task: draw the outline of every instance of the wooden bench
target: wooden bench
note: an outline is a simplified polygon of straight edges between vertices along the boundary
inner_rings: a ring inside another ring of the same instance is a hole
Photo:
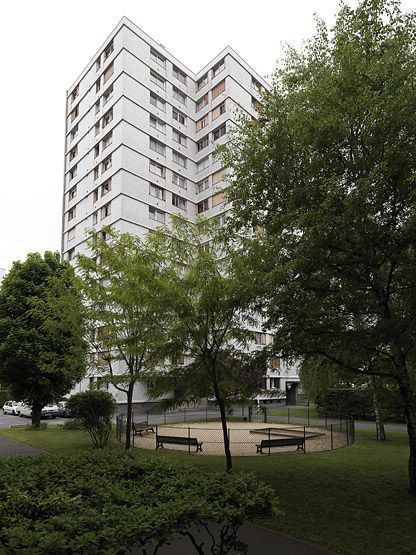
[[[304,446],[305,438],[303,437],[296,438],[281,438],[277,439],[275,438],[262,440],[260,444],[256,444],[257,449],[257,453],[263,454],[263,449],[268,449],[273,447],[288,446],[293,446],[297,445],[297,450],[304,450]]]
[[[154,434],[154,430],[153,426],[149,425],[147,421],[143,421],[139,422],[133,422],[132,424],[133,432],[133,436],[138,435],[142,436],[142,432],[152,431]]]
[[[197,438],[169,436],[156,435],[156,449],[164,447],[164,443],[189,446],[196,447],[196,452],[201,451],[202,453],[202,448],[203,442],[198,442]]]

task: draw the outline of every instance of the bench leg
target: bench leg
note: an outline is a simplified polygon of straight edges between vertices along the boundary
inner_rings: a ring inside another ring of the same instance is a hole
[[[163,443],[159,442],[157,442],[156,446],[156,450],[160,448],[163,448]]]

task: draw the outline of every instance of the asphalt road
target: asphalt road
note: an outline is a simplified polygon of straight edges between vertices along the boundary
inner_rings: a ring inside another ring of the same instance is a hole
[[[0,428],[7,428],[15,426],[23,427],[31,423],[31,419],[26,417],[21,417],[3,414],[3,410],[0,408]],[[62,424],[66,421],[64,418],[58,418],[54,419],[49,418],[45,419],[42,419],[42,422],[45,422],[49,424]]]

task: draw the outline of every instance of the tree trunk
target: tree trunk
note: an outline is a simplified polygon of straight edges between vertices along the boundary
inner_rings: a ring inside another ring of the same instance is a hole
[[[396,365],[397,375],[396,377],[404,403],[404,408],[406,420],[409,445],[410,450],[408,466],[409,494],[416,496],[416,397],[413,391],[404,356],[396,352],[394,357]]]
[[[222,399],[216,398],[220,411],[221,420],[222,426],[224,449],[226,460],[226,470],[228,473],[232,472],[232,458],[230,449],[230,445],[228,431],[226,415],[225,405]]]
[[[132,423],[132,405],[133,397],[134,383],[130,383],[127,392],[127,412],[126,433],[125,448],[126,450],[130,449],[131,445]]]
[[[43,404],[35,402],[32,407],[32,426],[38,428],[40,427],[41,413],[43,406]]]
[[[383,417],[382,411],[381,409],[377,392],[377,385],[375,377],[371,377],[371,385],[373,392],[373,400],[375,416],[376,430],[376,437],[377,441],[386,441],[386,436]]]

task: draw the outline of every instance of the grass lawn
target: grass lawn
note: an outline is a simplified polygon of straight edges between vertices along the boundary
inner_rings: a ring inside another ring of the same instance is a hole
[[[269,410],[268,414],[272,416],[281,416],[287,419],[289,413],[290,417],[307,418],[308,416],[308,410],[309,412],[310,418],[319,418],[315,407],[311,406],[310,408],[304,407],[297,408],[297,407],[284,408]]]
[[[362,554],[391,555],[412,554],[416,552],[416,499],[408,497],[406,478],[408,449],[406,433],[388,432],[388,442],[382,444],[375,441],[373,431],[358,431],[356,444],[349,448],[324,453],[238,458],[234,459],[234,469],[245,471],[253,470],[259,479],[273,485],[279,497],[286,516],[275,521],[268,521],[267,526],[285,534],[321,545],[335,552],[346,554]],[[26,442],[51,452],[61,452],[89,447],[90,441],[84,432],[51,428],[39,431],[13,430],[0,430],[2,435]],[[136,450],[138,456],[147,455],[165,458],[176,464],[196,465],[209,471],[223,471],[225,460],[221,457],[197,456]]]

